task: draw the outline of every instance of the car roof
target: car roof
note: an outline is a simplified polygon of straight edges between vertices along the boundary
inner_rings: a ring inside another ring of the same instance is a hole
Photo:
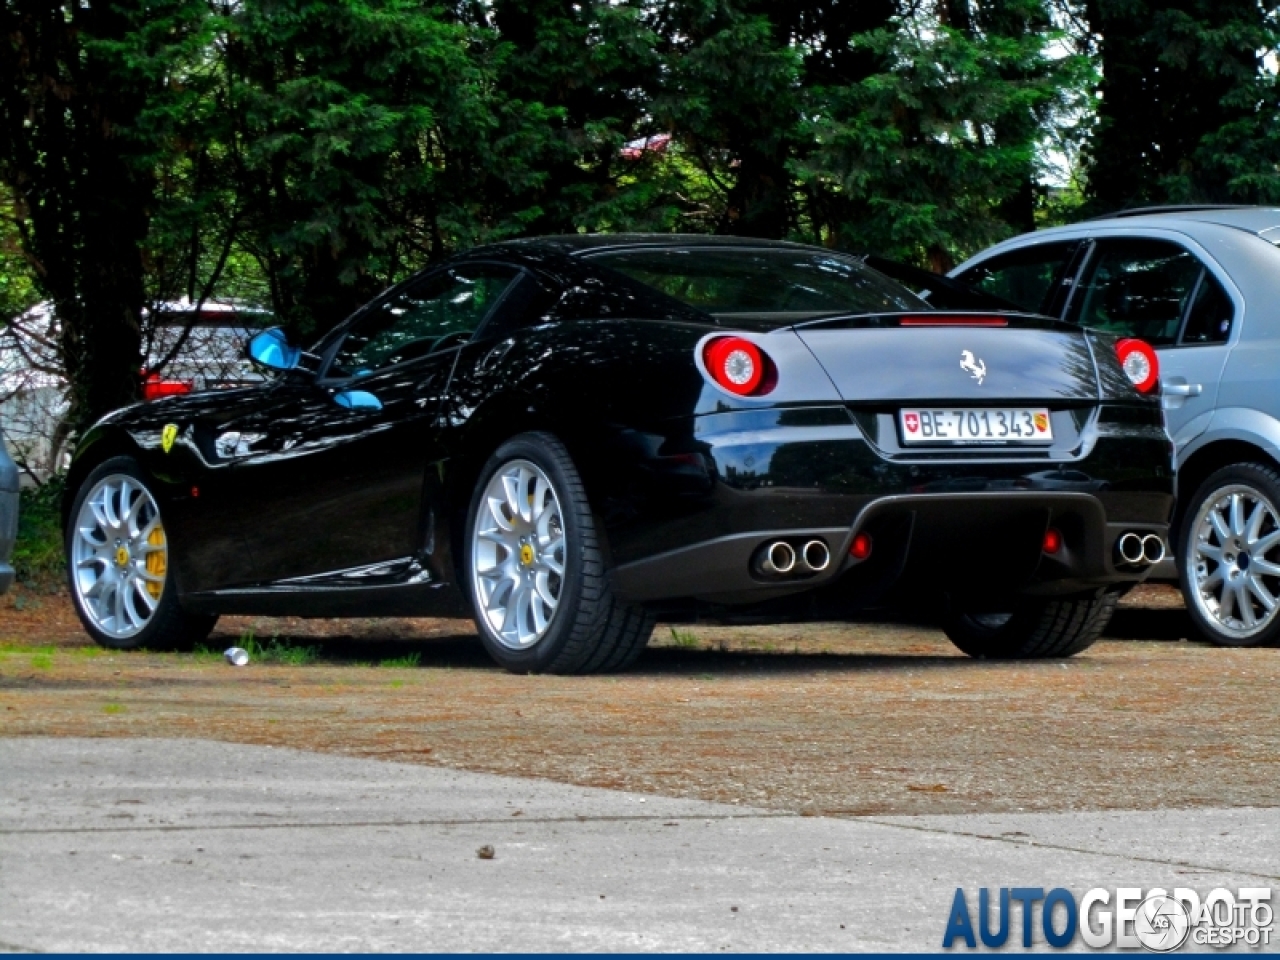
[[[642,247],[770,248],[812,251],[847,257],[851,255],[824,248],[784,241],[735,236],[663,233],[620,233],[616,234],[577,234],[542,236],[504,241],[483,249],[512,249],[530,252],[552,251],[571,256],[576,256],[603,250]]]
[[[1168,225],[1178,222],[1212,223],[1259,235],[1280,227],[1280,207],[1262,206],[1205,205],[1201,206],[1139,208],[1092,219],[1088,223],[1095,225],[1111,225],[1140,223]]]

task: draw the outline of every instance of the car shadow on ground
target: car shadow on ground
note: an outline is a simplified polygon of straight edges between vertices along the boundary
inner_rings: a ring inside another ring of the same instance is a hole
[[[905,642],[901,653],[883,649],[863,652],[821,650],[738,648],[719,646],[684,647],[667,645],[649,647],[628,673],[634,675],[736,674],[921,670],[957,670],[998,666],[999,662],[974,660],[959,653],[936,653]],[[272,638],[277,650],[306,650],[310,659],[337,665],[500,671],[475,635],[443,633],[428,637],[414,636],[337,634],[324,637],[284,635]],[[1201,642],[1184,608],[1120,608],[1115,614],[1102,639],[1111,642]],[[935,623],[912,618],[895,619],[901,625],[927,629],[936,627]],[[1027,667],[1028,661],[1011,661],[1012,666]],[[855,632],[861,625],[851,622],[848,629]]]
[[[1197,643],[1202,642],[1185,608],[1122,608],[1115,611],[1103,637],[1109,640],[1161,641],[1171,641],[1190,640]]]
[[[655,646],[647,648],[635,665],[625,671],[628,676],[666,676],[792,674],[957,670],[998,668],[1002,666],[1027,667],[1026,662],[977,661],[959,654],[923,652],[906,644],[902,653],[883,651],[853,652],[799,651]],[[333,636],[324,638],[280,636],[277,642],[286,647],[307,648],[319,663],[406,668],[501,671],[474,635],[441,636],[426,638],[403,639]]]

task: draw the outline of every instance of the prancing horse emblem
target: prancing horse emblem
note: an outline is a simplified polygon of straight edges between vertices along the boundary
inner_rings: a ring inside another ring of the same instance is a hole
[[[981,386],[985,377],[987,371],[985,362],[980,359],[975,359],[974,354],[968,350],[963,350],[960,362],[960,368],[968,372]]]

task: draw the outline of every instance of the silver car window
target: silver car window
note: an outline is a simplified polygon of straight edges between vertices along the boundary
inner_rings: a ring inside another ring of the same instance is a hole
[[[1203,271],[1202,263],[1187,250],[1169,241],[1146,238],[1112,238],[1099,241],[1072,302],[1070,320],[1083,326],[1125,336],[1136,337],[1157,346],[1174,344]]]

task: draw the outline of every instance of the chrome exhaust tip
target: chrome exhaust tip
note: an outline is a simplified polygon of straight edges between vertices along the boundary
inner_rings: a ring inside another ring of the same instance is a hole
[[[786,541],[775,541],[766,548],[760,567],[761,572],[770,575],[785,575],[789,573],[795,568],[797,559],[795,551]]]
[[[805,543],[801,551],[801,559],[805,567],[812,572],[822,572],[830,565],[830,552],[826,543],[821,540],[815,539]]]
[[[1117,551],[1124,562],[1133,565],[1142,564],[1144,560],[1144,541],[1142,535],[1134,532],[1127,532],[1122,535],[1117,542]]]
[[[1153,565],[1162,561],[1165,556],[1165,546],[1163,541],[1158,535],[1149,534],[1142,539],[1143,557],[1145,563]]]

